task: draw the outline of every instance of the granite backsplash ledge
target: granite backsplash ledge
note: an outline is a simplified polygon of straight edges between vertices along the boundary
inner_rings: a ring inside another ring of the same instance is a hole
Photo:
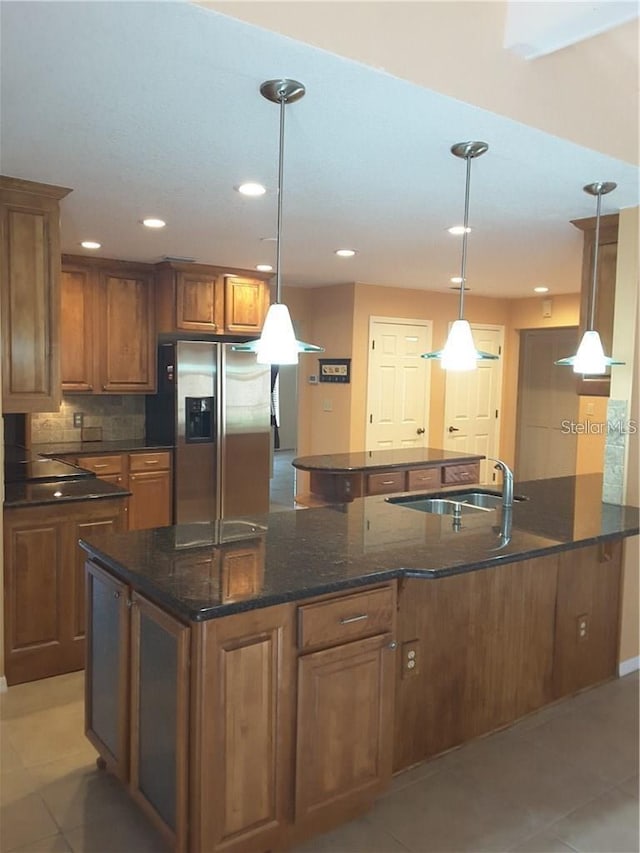
[[[59,412],[36,413],[31,416],[31,440],[33,444],[44,444],[74,442],[80,442],[83,436],[81,427],[74,427],[74,413],[83,413],[82,425],[85,429],[96,427],[101,430],[100,441],[116,441],[132,439],[143,439],[145,435],[145,395],[111,395],[93,396],[63,395],[63,400]]]

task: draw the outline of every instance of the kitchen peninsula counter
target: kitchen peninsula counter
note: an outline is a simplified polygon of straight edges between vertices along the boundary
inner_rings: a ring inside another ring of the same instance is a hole
[[[85,538],[87,599],[86,732],[105,766],[125,783],[135,800],[163,832],[176,852],[257,853],[286,850],[367,810],[390,783],[393,770],[400,770],[508,723],[560,698],[616,675],[622,555],[621,538],[639,534],[638,508],[602,504],[599,475],[517,483],[515,495],[527,496],[502,517],[503,509],[465,514],[460,527],[450,516],[430,515],[378,496],[325,507],[215,522]]]
[[[480,477],[480,461],[486,457],[482,455],[425,447],[408,447],[404,448],[298,457],[291,462],[294,467],[310,473],[310,490],[315,497],[330,503],[347,501],[364,496],[436,488],[442,485],[477,483]]]
[[[383,497],[372,497],[332,506],[291,512],[278,512],[251,518],[178,526],[110,535],[98,543],[82,539],[80,545],[94,558],[159,605],[187,620],[199,621],[402,577],[440,578],[638,534],[638,508],[601,503],[602,478],[599,474],[516,483],[515,494],[529,498],[514,504],[509,542],[500,539],[501,509],[464,516],[461,530],[454,530],[451,518],[412,510],[401,504],[391,504]],[[246,595],[224,598],[220,576],[202,571],[201,557],[208,554],[214,562],[233,545],[259,543],[262,566],[260,582]]]

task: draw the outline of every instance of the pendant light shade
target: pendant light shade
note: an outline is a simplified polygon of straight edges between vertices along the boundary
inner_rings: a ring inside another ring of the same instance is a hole
[[[466,160],[466,174],[465,199],[460,286],[459,309],[458,319],[452,323],[444,349],[422,354],[423,358],[440,360],[443,369],[454,371],[468,371],[476,369],[478,361],[499,359],[497,355],[477,350],[474,343],[470,324],[464,318],[464,300],[466,281],[466,265],[469,224],[469,204],[471,160],[484,154],[488,149],[488,145],[480,140],[455,144],[451,149],[451,153],[455,156]]]
[[[265,81],[260,88],[261,94],[268,100],[280,105],[280,121],[278,175],[277,229],[276,240],[276,298],[274,303],[269,307],[260,338],[245,344],[234,344],[232,350],[257,353],[257,363],[270,365],[297,364],[299,352],[324,352],[324,348],[297,340],[295,335],[288,307],[281,302],[281,243],[284,170],[284,142],[285,106],[302,98],[305,93],[304,84],[287,78]]]
[[[617,184],[613,182],[596,182],[583,187],[584,192],[597,198],[592,283],[590,297],[588,325],[575,355],[558,360],[554,364],[562,366],[571,366],[574,372],[585,375],[603,375],[608,366],[625,364],[605,355],[599,332],[594,329],[598,278],[598,262],[601,207],[601,198],[616,188]]]

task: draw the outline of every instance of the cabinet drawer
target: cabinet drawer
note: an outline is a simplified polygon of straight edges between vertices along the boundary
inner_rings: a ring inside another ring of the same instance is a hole
[[[405,490],[405,471],[391,471],[393,472],[371,474],[367,475],[366,482],[366,494],[374,495],[401,491]]]
[[[170,467],[170,454],[167,450],[160,452],[150,452],[131,454],[129,456],[129,471],[136,472],[154,470],[168,470]]]
[[[478,483],[480,474],[480,463],[476,462],[463,465],[459,465],[443,466],[443,475],[442,480],[443,484],[472,483]]]
[[[435,468],[411,470],[407,471],[407,490],[416,490],[435,487],[439,487],[441,483],[441,471],[440,467],[433,467]]]
[[[303,651],[336,645],[391,630],[393,625],[394,596],[392,587],[383,587],[366,592],[345,596],[327,601],[298,607],[298,646]]]
[[[92,456],[94,457],[85,456],[77,458],[76,463],[81,467],[93,471],[99,476],[110,474],[120,474],[122,471],[122,458],[120,454],[116,455]]]

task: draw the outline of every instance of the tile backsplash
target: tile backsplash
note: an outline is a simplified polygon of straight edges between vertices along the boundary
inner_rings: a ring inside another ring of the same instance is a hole
[[[605,446],[603,487],[603,502],[617,504],[624,504],[625,463],[626,453],[626,445],[628,441],[626,430],[628,411],[628,401],[609,399],[607,409],[607,428]]]
[[[98,427],[102,429],[102,441],[113,441],[135,439],[143,439],[145,435],[145,399],[143,395],[109,395],[95,396],[63,395],[63,401],[59,412],[38,413],[31,416],[31,439],[34,444],[82,441],[81,428],[72,426],[74,413],[83,413],[83,427]]]

